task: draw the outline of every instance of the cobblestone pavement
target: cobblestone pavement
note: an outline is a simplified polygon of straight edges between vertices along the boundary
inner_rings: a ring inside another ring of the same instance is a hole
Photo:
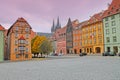
[[[62,57],[61,59],[56,59],[37,61],[34,60],[34,61],[15,62],[9,63],[0,63],[0,80],[120,80],[120,57],[111,57],[93,56],[87,56],[83,57],[76,57],[66,58],[66,59]]]

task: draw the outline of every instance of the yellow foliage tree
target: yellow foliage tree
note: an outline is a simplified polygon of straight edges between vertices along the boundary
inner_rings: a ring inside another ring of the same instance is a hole
[[[40,48],[39,48],[43,41],[47,39],[45,36],[36,36],[33,40],[32,38],[31,45],[31,50],[33,54],[38,53],[42,52],[41,51]]]

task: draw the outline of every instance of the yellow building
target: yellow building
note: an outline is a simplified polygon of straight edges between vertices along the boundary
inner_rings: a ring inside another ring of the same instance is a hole
[[[103,27],[102,18],[103,12],[101,12],[99,13],[94,15],[87,21],[85,23],[82,27],[82,50],[83,52],[87,52],[88,54],[92,54],[103,53],[104,49],[104,45],[103,34]]]

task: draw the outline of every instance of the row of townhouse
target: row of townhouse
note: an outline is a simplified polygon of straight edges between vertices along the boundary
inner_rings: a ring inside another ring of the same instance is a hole
[[[18,18],[12,26],[7,30],[0,25],[0,61],[7,60],[30,60],[32,58],[31,47],[31,39],[34,38],[35,34],[32,30],[31,26],[28,23],[24,18]]]
[[[54,25],[54,22],[51,30],[53,34],[52,39],[54,50],[54,52],[58,53],[62,53],[66,54],[73,53],[78,54],[82,52],[85,52],[89,54],[98,53],[103,53],[105,51],[109,51],[107,52],[113,51],[117,53],[119,53],[120,51],[120,30],[120,0],[112,0],[112,2],[109,6],[107,10],[101,12],[93,15],[90,19],[79,23],[79,21],[77,20],[71,21],[69,18],[67,25],[62,28],[61,27],[57,28],[55,27],[58,27]],[[59,25],[58,23],[57,25]]]

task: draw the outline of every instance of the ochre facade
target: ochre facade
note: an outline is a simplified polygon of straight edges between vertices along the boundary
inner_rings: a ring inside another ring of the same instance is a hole
[[[94,15],[87,21],[86,22],[82,27],[82,51],[87,53],[90,54],[96,54],[94,53],[98,54],[97,53],[99,54],[104,52],[104,47],[103,32],[103,27],[102,18],[103,12],[99,13]]]
[[[7,44],[7,50],[8,48],[7,52],[8,50],[7,54],[9,55],[8,58],[8,59],[13,60],[30,60],[32,58],[31,47],[31,27],[24,18],[18,18],[18,19],[9,29],[7,35],[8,39]]]

